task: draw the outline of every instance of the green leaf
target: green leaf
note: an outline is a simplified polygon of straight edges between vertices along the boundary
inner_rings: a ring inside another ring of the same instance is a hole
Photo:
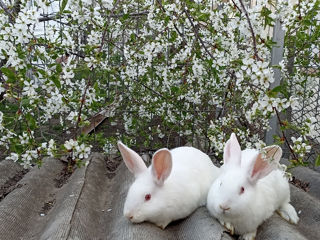
[[[6,81],[10,83],[14,82],[15,79],[16,81],[16,76],[13,70],[8,68],[1,68],[2,73],[6,76],[8,77],[8,81]]]
[[[36,128],[36,122],[33,116],[29,113],[28,112],[25,116],[28,122],[30,129],[32,130]]]
[[[270,91],[273,92],[277,93],[282,91],[283,87],[283,86],[280,85],[275,87]]]
[[[30,103],[30,99],[26,98],[22,99],[22,102],[21,103],[23,107],[25,107],[29,105]]]
[[[23,151],[23,148],[21,144],[17,143],[13,144],[10,144],[10,147],[9,147],[12,153],[13,152],[14,152],[20,155]]]
[[[59,78],[57,76],[53,76],[51,79],[52,81],[59,90],[61,88],[61,84]]]
[[[46,76],[47,74],[47,72],[45,70],[41,69],[37,69],[40,74],[41,72],[42,76]]]
[[[52,82],[54,83],[56,87],[60,89],[61,87],[61,85],[59,77],[61,72],[62,72],[62,68],[60,64],[57,64],[56,66],[56,70],[57,74],[53,75],[51,78]]]
[[[56,70],[59,75],[62,71],[62,66],[59,64],[56,65]]]
[[[129,14],[127,13],[128,14],[124,14],[122,18],[123,20],[127,20],[129,18]]]
[[[172,86],[171,89],[172,93],[177,93],[179,90],[179,88],[175,86]]]
[[[277,96],[277,93],[281,93],[287,98],[289,98],[289,94],[287,90],[286,86],[282,85],[278,85],[280,86],[277,86],[270,90],[269,95],[275,97]]]
[[[318,155],[315,161],[315,165],[316,167],[320,166],[320,155]]]
[[[62,0],[62,3],[60,7],[60,12],[63,12],[67,4],[68,0]]]

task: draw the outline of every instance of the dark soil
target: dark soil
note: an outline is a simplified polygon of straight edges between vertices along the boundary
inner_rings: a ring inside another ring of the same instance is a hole
[[[0,185],[0,201],[1,201],[11,192],[15,189],[18,188],[22,187],[22,185],[21,184],[17,184],[24,176],[29,170],[25,169],[18,172],[12,177],[7,180],[1,187]]]
[[[46,215],[54,205],[56,201],[57,200],[53,199],[49,201],[44,203],[44,206],[43,206],[41,211],[40,214],[44,214]]]
[[[72,174],[74,169],[70,169],[70,167],[68,167],[68,163],[65,163],[64,161],[65,166],[58,177],[54,179],[55,183],[55,187],[60,188],[66,183],[67,183],[68,180]]]
[[[105,162],[107,170],[107,172],[106,174],[109,179],[113,178],[116,174],[116,170],[120,164],[122,160],[121,156],[110,156],[105,158]]]
[[[310,189],[310,184],[309,182],[305,182],[301,180],[296,178],[297,177],[292,176],[292,181],[291,179],[290,183],[306,192],[308,192]]]

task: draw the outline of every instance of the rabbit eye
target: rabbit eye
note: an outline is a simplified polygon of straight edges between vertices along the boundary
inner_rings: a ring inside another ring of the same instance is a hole
[[[242,188],[241,186],[239,194],[243,194],[245,190],[243,186]]]
[[[151,198],[151,194],[146,194],[145,197],[145,201],[149,201]]]
[[[220,182],[220,186],[222,186],[222,182]]]

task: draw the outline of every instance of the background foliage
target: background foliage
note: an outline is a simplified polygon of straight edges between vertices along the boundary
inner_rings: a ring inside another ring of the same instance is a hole
[[[314,45],[319,50],[317,39],[318,30],[314,30],[313,43],[306,41],[310,26],[318,27],[319,1],[259,1],[254,6],[242,0],[228,1],[201,0],[173,1],[111,0],[13,1],[1,1],[0,17],[1,83],[0,88],[1,96],[0,107],[1,137],[0,142],[4,155],[29,167],[37,161],[40,165],[43,155],[61,155],[67,153],[76,162],[88,156],[94,144],[99,143],[107,153],[119,138],[131,146],[138,146],[153,150],[161,146],[173,147],[189,142],[220,159],[224,143],[232,131],[236,133],[244,147],[264,147],[264,133],[269,130],[269,119],[277,115],[281,131],[275,142],[280,144],[285,143],[289,149],[294,164],[302,164],[306,153],[311,149],[309,138],[315,136],[314,125],[316,119],[311,116],[304,116],[303,121],[293,121],[290,112],[296,110],[300,100],[308,97],[292,90],[292,85],[306,89],[303,84],[317,82],[318,73],[301,72],[291,66],[293,53],[296,63],[307,64],[309,53],[306,43]],[[270,66],[272,42],[272,28],[278,19],[286,31],[284,60],[279,66]],[[99,112],[107,116],[107,132],[88,135],[81,130],[90,123]],[[283,78],[280,86],[272,87],[274,67],[281,68]],[[295,138],[288,137],[288,131],[294,131]],[[305,49],[297,54],[292,48],[294,43],[295,49]]]

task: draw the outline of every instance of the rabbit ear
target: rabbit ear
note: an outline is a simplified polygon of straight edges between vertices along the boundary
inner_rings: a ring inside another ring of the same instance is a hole
[[[122,142],[118,141],[118,147],[121,153],[123,159],[128,169],[133,173],[135,177],[141,173],[147,170],[147,168],[141,157],[134,151],[126,146]]]
[[[277,169],[278,163],[279,162],[282,155],[282,150],[279,146],[273,145],[274,146],[270,146],[263,149],[263,153],[259,153],[257,156],[255,161],[253,161],[252,166],[249,173],[250,175],[250,181],[255,183],[256,182],[260,179],[266,176],[271,172],[276,169]]]
[[[282,156],[282,151],[281,147],[276,145],[271,145],[273,146],[270,146],[263,148],[263,152],[265,152],[266,158],[269,160],[273,161],[277,163],[279,162]]]
[[[232,133],[229,140],[227,141],[225,146],[224,149],[224,153],[223,158],[225,166],[240,165],[241,157],[241,149],[238,141],[235,134],[233,133]]]
[[[163,185],[164,181],[167,179],[171,172],[172,168],[172,158],[171,154],[169,150],[164,148],[159,150],[153,155],[152,162],[152,172],[153,178],[156,184],[161,185]]]

